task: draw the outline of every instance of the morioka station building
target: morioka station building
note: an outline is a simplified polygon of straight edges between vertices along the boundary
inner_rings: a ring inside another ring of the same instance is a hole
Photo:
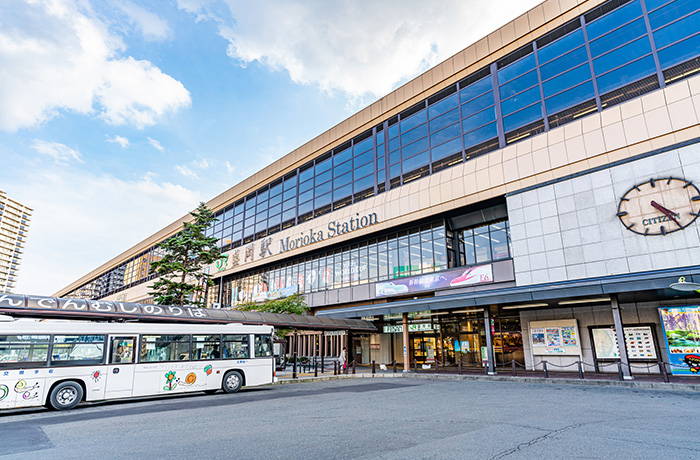
[[[547,360],[550,372],[583,360],[585,372],[618,372],[618,360],[625,377],[658,372],[661,359],[674,374],[694,376],[700,368],[700,104],[700,3],[695,0],[548,0],[207,202],[218,218],[206,234],[217,237],[224,257],[208,268],[216,284],[205,295],[210,308],[234,309],[241,303],[302,293],[315,317],[373,321],[377,332],[326,334],[304,331],[292,345],[301,356],[338,355],[343,345],[357,363],[398,361],[399,365],[485,367],[492,373],[514,361],[536,370]],[[55,296],[152,304],[150,263],[160,257],[156,244],[178,232],[187,215],[57,292]]]

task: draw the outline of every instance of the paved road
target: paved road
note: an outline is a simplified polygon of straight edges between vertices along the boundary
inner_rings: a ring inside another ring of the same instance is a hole
[[[365,378],[293,384],[244,390],[234,395],[191,395],[183,397],[85,405],[67,413],[39,410],[4,413],[0,418],[0,458],[25,459],[107,458],[154,459],[166,458],[191,459],[234,458],[257,459],[471,459],[651,458],[700,459],[700,393],[500,382]]]

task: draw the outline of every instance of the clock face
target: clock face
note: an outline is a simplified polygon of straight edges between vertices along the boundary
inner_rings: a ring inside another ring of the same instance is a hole
[[[684,229],[694,222],[700,214],[700,191],[695,185],[688,181],[676,178],[660,178],[651,180],[634,186],[620,200],[617,216],[628,230],[641,235],[663,235]]]

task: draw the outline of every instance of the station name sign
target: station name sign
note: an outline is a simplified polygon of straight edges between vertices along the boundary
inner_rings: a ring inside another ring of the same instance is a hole
[[[370,226],[378,223],[377,213],[372,213],[361,216],[359,213],[345,221],[336,221],[328,223],[325,235],[323,229],[319,230],[310,230],[306,233],[302,233],[299,237],[293,238],[288,237],[284,239],[279,240],[279,254],[309,245],[317,242]]]

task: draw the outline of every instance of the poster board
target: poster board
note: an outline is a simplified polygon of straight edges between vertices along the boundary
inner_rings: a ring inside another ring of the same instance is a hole
[[[700,375],[700,306],[686,306],[682,307],[660,307],[659,311],[669,358],[671,373],[675,375]]]
[[[567,320],[531,321],[529,324],[530,336],[530,342],[533,355],[568,355],[581,356],[581,351],[580,338],[576,319],[566,319]]]
[[[658,357],[656,343],[654,339],[654,325],[646,324],[640,325],[623,326],[625,341],[628,357],[630,360],[641,361],[656,361]],[[592,326],[590,327],[595,359],[598,361],[612,361],[620,359],[619,346],[616,332],[614,326]]]

